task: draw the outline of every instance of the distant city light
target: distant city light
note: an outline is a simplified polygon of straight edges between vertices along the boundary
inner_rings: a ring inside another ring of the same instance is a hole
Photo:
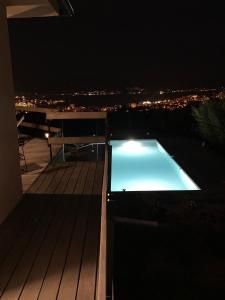
[[[16,110],[23,110],[26,108],[35,112],[37,108],[52,109],[63,112],[79,112],[90,111],[113,112],[121,111],[128,112],[133,110],[138,111],[161,110],[161,109],[170,111],[174,110],[183,109],[188,106],[206,102],[211,99],[216,99],[224,101],[225,97],[225,92],[223,88],[213,89],[202,88],[188,89],[183,89],[171,90],[173,89],[161,90],[156,93],[136,87],[127,89],[127,96],[132,95],[130,99],[128,99],[128,103],[117,103],[122,99],[116,97],[122,95],[121,90],[116,89],[84,90],[70,91],[57,94],[47,94],[45,95],[37,93],[26,95],[15,96]],[[98,104],[93,101],[93,104],[82,105],[77,103],[77,96],[90,96],[88,97],[97,96],[105,96],[110,97],[115,96],[115,100],[116,104],[107,104],[107,99],[105,104]],[[68,97],[72,97],[70,102],[67,101]]]

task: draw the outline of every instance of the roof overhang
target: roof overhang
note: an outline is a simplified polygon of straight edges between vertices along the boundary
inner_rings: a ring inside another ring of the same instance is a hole
[[[10,18],[22,18],[43,17],[58,16],[62,14],[67,15],[73,15],[73,9],[71,5],[70,4],[69,0],[4,0],[5,6],[6,4],[7,13],[7,17]]]

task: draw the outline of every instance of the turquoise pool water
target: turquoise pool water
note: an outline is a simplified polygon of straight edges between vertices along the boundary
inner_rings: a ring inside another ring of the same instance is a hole
[[[109,142],[112,147],[112,155],[111,178],[111,191],[117,192],[125,190],[128,191],[155,191],[188,190],[199,190],[199,188],[193,181],[165,150],[157,140],[114,140]]]

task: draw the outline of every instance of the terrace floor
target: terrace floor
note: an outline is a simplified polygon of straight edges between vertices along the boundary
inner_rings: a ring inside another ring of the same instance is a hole
[[[49,194],[84,195],[101,195],[102,186],[103,166],[103,162],[101,161],[96,162],[90,161],[63,162],[59,161],[60,162],[55,161],[47,167],[40,175],[27,191],[27,193],[45,194]]]
[[[23,171],[24,167],[24,161],[22,160],[20,161],[20,165],[22,173],[23,192],[26,192],[32,184],[45,168],[48,164],[50,157],[49,148],[47,144],[47,140],[46,139],[36,138],[31,138],[33,139],[26,140],[25,144],[23,148],[25,157],[26,158],[27,168],[26,172]],[[61,146],[57,145],[52,146],[52,150],[53,158],[59,150]],[[22,152],[22,149],[20,149],[20,152]]]
[[[0,228],[0,298],[10,300],[21,299],[25,300],[40,299],[64,299],[68,300],[72,299],[89,300],[95,299],[98,264],[100,225],[101,194],[104,163],[102,161],[61,163],[55,161],[47,167],[35,181],[21,202]]]

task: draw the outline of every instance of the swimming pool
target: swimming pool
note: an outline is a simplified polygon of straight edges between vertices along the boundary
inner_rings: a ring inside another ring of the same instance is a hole
[[[111,192],[132,191],[164,191],[187,190],[198,190],[200,189],[193,181],[165,150],[157,140],[134,140],[111,140],[110,144],[112,147],[111,170]]]

